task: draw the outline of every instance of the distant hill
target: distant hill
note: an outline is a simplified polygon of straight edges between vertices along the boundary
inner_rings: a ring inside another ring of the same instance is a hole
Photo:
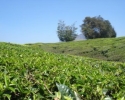
[[[85,36],[82,34],[80,34],[76,37],[75,41],[84,40],[86,40]]]
[[[46,51],[55,53],[66,54],[81,56],[84,56],[94,58],[110,61],[116,61],[125,62],[125,37],[121,37],[117,38],[107,38],[95,39],[91,39],[83,41],[79,41],[65,42],[55,43],[51,43],[37,44],[39,45],[35,44],[30,45],[33,46],[31,45],[36,46],[37,46],[41,48]],[[79,35],[77,39],[80,40],[80,38],[78,38],[82,36],[83,35]]]

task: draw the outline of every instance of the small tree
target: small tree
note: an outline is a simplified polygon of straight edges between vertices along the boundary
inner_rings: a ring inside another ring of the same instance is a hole
[[[77,34],[76,33],[77,28],[74,26],[74,24],[70,26],[66,26],[64,22],[65,21],[59,21],[58,25],[57,30],[58,37],[60,41],[66,41],[64,42],[72,41],[76,38]]]
[[[105,20],[100,16],[96,17],[91,17],[93,18],[89,17],[86,17],[83,22],[84,22],[81,26],[82,33],[83,33],[86,38],[86,39],[101,38],[116,37],[116,33],[110,22],[107,20]]]

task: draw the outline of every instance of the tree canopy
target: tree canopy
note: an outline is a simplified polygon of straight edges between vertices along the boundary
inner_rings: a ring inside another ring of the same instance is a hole
[[[76,37],[77,36],[76,31],[77,29],[74,25],[74,24],[70,26],[66,26],[64,22],[65,21],[59,21],[58,25],[57,30],[58,37],[60,41],[68,42],[69,41],[73,41]]]
[[[81,28],[82,32],[86,38],[87,39],[101,38],[116,37],[116,33],[110,22],[108,20],[104,20],[101,16],[96,16],[98,17],[85,17],[84,21],[83,19],[83,25],[82,23]]]

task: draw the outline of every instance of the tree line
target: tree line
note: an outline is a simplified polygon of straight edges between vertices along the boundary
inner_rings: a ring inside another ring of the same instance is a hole
[[[109,38],[116,37],[116,33],[114,28],[112,26],[109,20],[106,20],[100,16],[95,16],[97,17],[85,17],[84,21],[83,19],[83,24],[80,25],[82,34],[84,35],[86,39],[104,38]],[[64,21],[59,21],[57,29],[57,34],[60,41],[66,42],[75,40],[76,36],[77,38],[77,32],[76,34],[77,27],[76,29],[75,24],[69,25],[65,25]]]

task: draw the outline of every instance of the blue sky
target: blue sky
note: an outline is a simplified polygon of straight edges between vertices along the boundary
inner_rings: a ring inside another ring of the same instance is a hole
[[[59,20],[64,20],[66,25],[70,25],[74,23],[75,21],[75,26],[78,28],[77,33],[81,35],[80,26],[83,22],[84,18],[88,16],[92,17],[100,15],[105,19],[110,21],[112,25],[115,29],[117,33],[117,37],[125,36],[125,0],[0,0],[0,41],[3,42],[8,42],[21,44],[28,43],[34,43],[39,42],[50,43],[59,42],[56,31],[57,31],[57,27]]]

